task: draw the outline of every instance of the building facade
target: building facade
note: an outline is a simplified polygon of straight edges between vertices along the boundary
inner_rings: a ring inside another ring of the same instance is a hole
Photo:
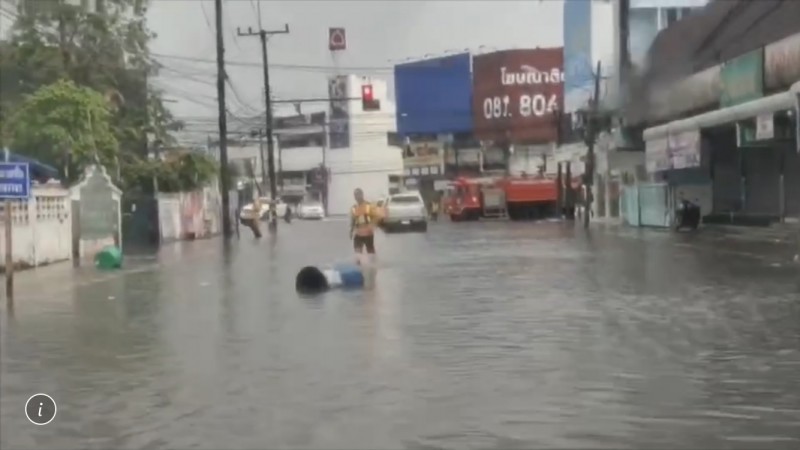
[[[663,183],[668,190],[668,205],[685,195],[697,199],[703,208],[704,221],[764,225],[774,222],[800,220],[800,160],[798,142],[798,115],[800,111],[800,22],[785,19],[800,16],[800,3],[774,0],[753,1],[714,1],[703,11],[682,21],[659,36],[651,51],[651,58],[659,58],[664,68],[656,66],[646,76],[652,88],[646,94],[647,108],[630,115],[648,124],[643,136],[646,146],[647,168],[653,180]],[[675,66],[693,68],[685,73],[670,73],[669,68]],[[702,30],[694,35],[688,30]]]
[[[325,165],[328,171],[328,215],[347,215],[353,203],[353,191],[360,187],[370,202],[387,196],[403,172],[403,160],[402,151],[389,143],[387,136],[396,131],[395,104],[389,100],[386,80],[352,75],[340,75],[329,78],[328,83],[330,102],[328,126],[328,142],[325,160]]]
[[[554,152],[553,161],[561,164],[563,170],[568,164],[572,175],[582,175],[585,169],[588,148],[584,142],[586,127],[584,112],[588,110],[595,91],[594,83],[599,62],[600,69],[599,92],[599,110],[609,119],[606,123],[607,129],[598,136],[595,143],[594,212],[596,217],[617,220],[621,218],[619,205],[623,186],[646,178],[644,153],[642,148],[621,129],[613,118],[623,103],[620,74],[620,32],[621,0],[564,0],[565,113],[560,124],[559,145]],[[628,46],[633,73],[648,68],[648,53],[652,43],[660,31],[697,12],[706,4],[708,0],[629,0],[628,23]]]
[[[477,169],[477,164],[470,164],[469,153],[478,149],[479,143],[469,148],[473,128],[471,54],[462,53],[400,64],[394,67],[397,133],[394,143],[403,151],[404,178],[403,183],[407,188],[419,190],[427,203],[438,199],[437,191],[442,190],[446,179],[455,176],[462,170]]]

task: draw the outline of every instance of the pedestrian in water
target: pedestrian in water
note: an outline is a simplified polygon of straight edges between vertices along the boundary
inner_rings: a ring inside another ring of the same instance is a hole
[[[290,205],[287,204],[284,216],[284,219],[286,223],[291,223],[292,213],[292,211]]]
[[[356,204],[351,208],[351,219],[350,234],[358,262],[361,263],[361,255],[365,250],[369,260],[374,260],[375,251],[374,236],[374,226],[377,222],[379,218],[376,209],[364,199],[363,191],[358,187],[354,192]]]
[[[437,196],[431,203],[431,210],[430,214],[432,222],[433,221],[438,221],[440,202],[441,201]]]
[[[244,207],[240,213],[240,220],[241,224],[251,229],[255,238],[261,238],[262,236],[260,229],[260,220],[261,204],[260,200],[256,198],[250,208],[244,209]]]

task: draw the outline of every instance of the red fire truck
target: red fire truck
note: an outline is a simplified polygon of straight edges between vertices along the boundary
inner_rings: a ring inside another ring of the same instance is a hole
[[[474,178],[458,178],[451,182],[444,204],[445,211],[453,221],[477,220],[481,218],[508,218],[515,220],[547,218],[556,215],[558,207],[558,190],[556,177],[538,176],[505,176]],[[580,185],[578,180],[573,180],[573,187]]]

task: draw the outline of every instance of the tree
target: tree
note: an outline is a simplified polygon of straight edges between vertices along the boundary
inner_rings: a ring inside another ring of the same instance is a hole
[[[21,13],[14,25],[9,42],[0,44],[0,121],[23,103],[25,96],[62,79],[69,79],[78,85],[93,89],[104,97],[111,113],[110,123],[120,148],[120,169],[124,179],[138,178],[137,171],[146,166],[148,135],[168,146],[174,141],[170,133],[181,128],[182,124],[174,119],[162,101],[161,93],[148,87],[148,78],[157,74],[158,67],[151,61],[147,45],[154,36],[146,27],[146,7],[148,2],[143,0],[98,0],[98,11],[90,12],[60,0],[22,0]],[[46,161],[57,165],[58,161]]]
[[[4,124],[4,133],[11,147],[16,150],[41,160],[54,163],[63,170],[62,177],[73,182],[81,173],[80,169],[94,162],[98,162],[108,167],[116,167],[119,145],[111,125],[112,115],[107,101],[101,94],[89,88],[78,86],[71,81],[63,80],[41,88],[22,102]]]

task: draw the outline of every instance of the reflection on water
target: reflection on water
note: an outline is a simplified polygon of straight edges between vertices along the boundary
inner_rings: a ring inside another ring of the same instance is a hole
[[[333,291],[317,297],[299,297],[293,290],[295,272],[304,265],[334,262],[351,257],[345,222],[299,223],[281,227],[277,239],[252,240],[245,232],[225,250],[218,240],[166,247],[158,256],[131,258],[122,272],[99,274],[90,269],[52,268],[20,274],[16,317],[2,319],[0,441],[3,448],[567,448],[797,448],[800,444],[800,392],[796,387],[800,361],[800,305],[794,271],[771,265],[769,251],[756,260],[735,245],[691,247],[667,233],[585,231],[560,224],[433,224],[428,234],[377,235],[379,262],[364,291]],[[58,403],[58,417],[46,427],[31,426],[22,413],[25,400],[36,392],[49,393]]]

